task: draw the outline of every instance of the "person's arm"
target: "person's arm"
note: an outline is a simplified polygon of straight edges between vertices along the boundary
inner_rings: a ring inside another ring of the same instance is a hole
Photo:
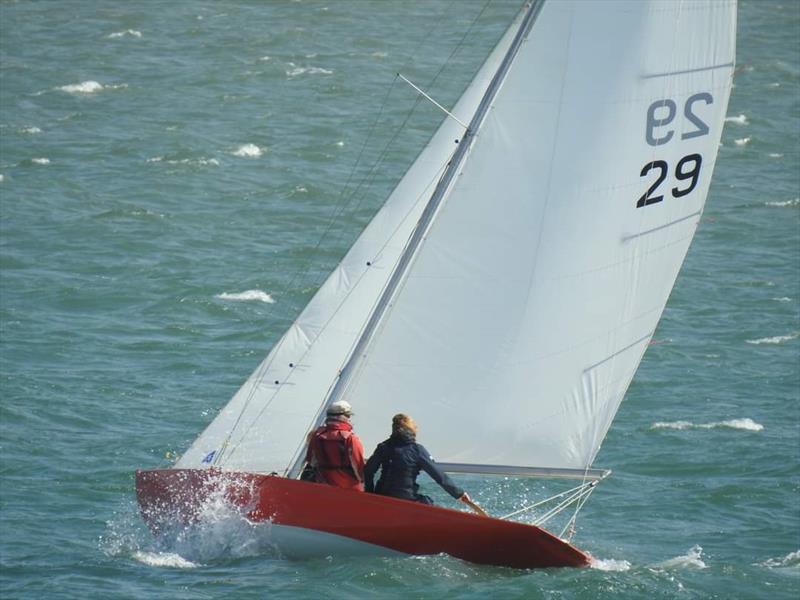
[[[429,476],[455,499],[460,499],[465,494],[464,490],[457,486],[447,474],[440,469],[426,449],[421,444],[417,444],[417,448],[419,453],[419,465]]]
[[[374,492],[374,477],[382,461],[382,446],[379,444],[374,452],[366,462],[364,469],[364,483],[366,492]]]
[[[358,480],[364,482],[364,465],[365,467],[363,445],[358,437],[354,434],[349,437],[350,447],[350,456],[351,466]]]
[[[311,464],[313,451],[312,448],[312,441],[315,435],[319,429],[314,429],[308,433],[306,440],[307,450],[305,458],[305,463]]]

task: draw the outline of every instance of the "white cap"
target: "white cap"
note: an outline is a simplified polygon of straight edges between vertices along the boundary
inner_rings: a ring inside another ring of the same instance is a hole
[[[329,405],[327,409],[327,415],[333,416],[338,415],[344,415],[349,417],[353,414],[351,405],[347,401],[341,400],[337,400]]]

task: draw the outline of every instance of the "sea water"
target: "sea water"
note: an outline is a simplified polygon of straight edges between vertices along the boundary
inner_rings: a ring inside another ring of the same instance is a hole
[[[526,598],[795,598],[800,589],[800,4],[791,0],[740,2],[738,68],[707,210],[658,330],[595,464],[614,469],[580,514],[574,542],[597,558],[593,569],[524,571],[476,566],[446,556],[285,561],[270,542],[268,525],[249,525],[221,503],[206,507],[200,526],[167,542],[154,540],[139,517],[134,497],[133,470],[170,464],[215,415],[268,351],[358,234],[443,116],[394,77],[398,71],[424,87],[442,104],[450,107],[517,10],[519,2],[246,2],[43,2],[2,0],[0,8],[0,592],[2,598],[289,598],[293,597]],[[509,511],[541,497],[538,482],[461,476],[469,492],[491,511]],[[422,440],[435,452],[435,434]]]

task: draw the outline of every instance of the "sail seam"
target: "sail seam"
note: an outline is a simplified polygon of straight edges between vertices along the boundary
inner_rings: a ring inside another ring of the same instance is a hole
[[[623,353],[641,343],[646,340],[650,339],[655,331],[651,331],[651,332],[642,337],[628,345],[624,347],[600,361],[584,369],[584,374],[611,360],[617,356]]]
[[[727,63],[708,66],[689,69],[679,70],[659,73],[642,75],[642,79],[648,79],[664,77],[709,71],[725,68],[734,68],[734,62],[732,61]]]
[[[629,241],[670,227],[690,219],[701,215],[703,211],[699,210],[693,213],[657,227],[621,238],[623,242]]]

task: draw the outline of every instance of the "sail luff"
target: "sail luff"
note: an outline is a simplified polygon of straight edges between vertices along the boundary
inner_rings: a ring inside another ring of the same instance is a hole
[[[429,228],[456,175],[469,151],[489,108],[509,69],[522,43],[529,32],[545,0],[534,0],[529,5],[512,42],[489,84],[454,153],[431,196],[402,254],[352,352],[340,370],[339,375],[327,397],[323,401],[315,419],[316,426],[322,422],[326,406],[338,399],[346,388],[352,374],[369,343],[373,334],[414,257],[415,253]],[[298,477],[302,468],[303,456],[299,454],[289,471],[289,477]]]

